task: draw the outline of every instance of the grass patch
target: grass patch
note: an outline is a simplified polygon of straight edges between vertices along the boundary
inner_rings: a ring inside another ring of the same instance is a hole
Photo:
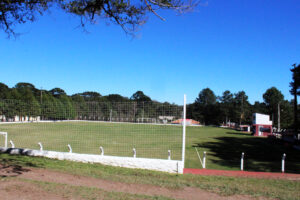
[[[23,148],[39,149],[38,142],[42,143],[45,150],[51,150],[64,152],[68,151],[67,144],[70,144],[74,152],[78,153],[99,154],[99,146],[103,147],[106,155],[125,156],[132,156],[132,149],[136,148],[138,157],[155,158],[162,158],[167,159],[168,155],[168,150],[171,150],[173,159],[181,159],[182,135],[182,127],[180,126],[141,124],[119,123],[89,122],[54,122],[50,123],[32,123],[10,124],[0,124],[0,131],[8,132],[8,140],[12,140],[16,147]]]
[[[57,122],[55,123],[34,123],[12,124],[0,124],[0,131],[4,131],[8,132],[8,137],[15,142],[16,147],[20,147],[38,149],[37,142],[42,142],[45,150],[67,151],[67,144],[71,144],[74,153],[83,153],[100,154],[99,146],[103,146],[106,155],[132,156],[132,148],[135,147],[137,151],[137,157],[156,158],[160,158],[167,159],[169,148],[171,151],[171,156],[173,160],[181,160],[182,126],[140,124],[114,123],[90,122]],[[206,168],[211,169],[234,170],[239,170],[241,153],[245,152],[244,170],[249,171],[281,172],[281,158],[283,153],[286,153],[286,172],[291,173],[300,173],[300,153],[291,146],[282,144],[281,141],[258,137],[254,137],[249,134],[228,129],[212,127],[188,127],[187,128],[185,168],[202,168],[194,148],[197,147],[201,155],[206,151],[207,155]]]
[[[300,153],[290,145],[284,145],[281,141],[268,138],[258,137],[254,137],[249,133],[245,133],[228,129],[209,127],[187,127],[187,134],[186,156],[185,167],[188,168],[202,168],[196,153],[195,147],[197,147],[202,157],[204,151],[207,151],[207,159],[206,168],[210,169],[233,170],[240,170],[240,164],[241,152],[245,153],[244,169],[247,171],[280,172],[281,172],[281,160],[283,153],[286,153],[286,173],[300,173]]]

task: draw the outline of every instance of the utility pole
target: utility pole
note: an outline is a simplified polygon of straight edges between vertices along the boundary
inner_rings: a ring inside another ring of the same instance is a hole
[[[42,86],[41,88],[40,92],[41,90],[40,99],[40,104],[42,104]]]
[[[278,130],[280,130],[280,103],[278,103]]]
[[[144,123],[144,100],[143,102],[143,108],[142,119],[142,123]]]
[[[110,109],[110,123],[112,120],[112,109]]]

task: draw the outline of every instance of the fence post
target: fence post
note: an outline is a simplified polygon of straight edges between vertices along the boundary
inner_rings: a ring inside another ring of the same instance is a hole
[[[100,146],[101,156],[105,155],[104,154],[104,150],[102,146]]]
[[[137,149],[133,148],[133,157],[136,158],[136,150]]]
[[[168,160],[171,160],[171,150],[168,150]]]
[[[242,172],[244,169],[244,152],[242,152],[241,159],[241,165],[240,166]]]
[[[43,151],[43,147],[41,142],[38,142],[38,144],[40,147],[40,151]]]
[[[282,163],[281,170],[283,174],[285,171],[285,162],[286,154],[284,153],[282,157]]]
[[[70,144],[66,145],[68,146],[69,152],[70,153],[72,153],[72,149]]]
[[[10,140],[11,148],[15,148],[15,146],[12,140]]]
[[[204,151],[203,156],[203,167],[205,170],[206,166],[206,151]]]
[[[183,139],[182,144],[182,166],[184,169],[185,155],[185,147],[186,131],[186,96],[184,93],[184,98],[183,113],[183,137],[182,141]]]

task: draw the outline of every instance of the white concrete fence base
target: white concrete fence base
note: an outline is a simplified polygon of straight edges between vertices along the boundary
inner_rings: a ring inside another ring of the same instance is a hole
[[[178,160],[151,159],[147,158],[122,157],[101,155],[85,154],[72,153],[68,152],[45,151],[28,149],[14,148],[4,148],[0,147],[0,153],[17,154],[21,155],[34,156],[44,157],[61,160],[66,160],[79,162],[90,163],[99,163],[105,165],[115,166],[119,167],[134,168],[152,170],[173,173],[178,173],[183,174],[183,162]]]

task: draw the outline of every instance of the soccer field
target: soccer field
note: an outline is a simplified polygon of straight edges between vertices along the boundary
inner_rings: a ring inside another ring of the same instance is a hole
[[[44,150],[51,150],[64,152],[68,151],[67,145],[70,144],[74,153],[100,154],[99,146],[102,146],[104,150],[104,155],[125,156],[133,156],[133,148],[135,148],[137,153],[136,157],[153,158],[157,158],[168,159],[168,150],[171,150],[171,158],[175,160],[181,160],[182,142],[182,126],[172,125],[139,124],[125,123],[84,122],[74,121],[72,122],[48,122],[32,123],[10,124],[0,124],[0,131],[8,132],[8,140],[12,140],[16,147],[22,148],[39,149],[38,142],[42,142]]]
[[[135,148],[137,152],[137,157],[148,158],[155,158],[168,159],[168,150],[171,150],[171,160],[181,160],[182,146],[182,126],[174,125],[166,125],[144,124],[91,122],[52,122],[50,123],[0,124],[0,131],[8,132],[8,140],[13,140],[16,147],[36,149],[39,149],[38,142],[42,142],[45,150],[50,150],[68,152],[67,144],[71,145],[74,153],[79,153],[100,154],[99,146],[104,148],[105,155],[124,156],[133,157],[132,149]],[[211,169],[240,170],[240,163],[241,153],[245,152],[244,169],[247,171],[265,171],[280,172],[282,154],[286,152],[286,172],[296,173],[300,173],[300,156],[299,151],[295,150],[291,145],[285,145],[279,140],[251,136],[250,134],[232,130],[214,127],[208,127],[188,126],[186,130],[186,147],[185,168],[202,168],[196,152],[195,147],[197,147],[202,159],[203,151],[207,152],[206,168]],[[0,136],[0,143],[2,146],[4,137]]]

